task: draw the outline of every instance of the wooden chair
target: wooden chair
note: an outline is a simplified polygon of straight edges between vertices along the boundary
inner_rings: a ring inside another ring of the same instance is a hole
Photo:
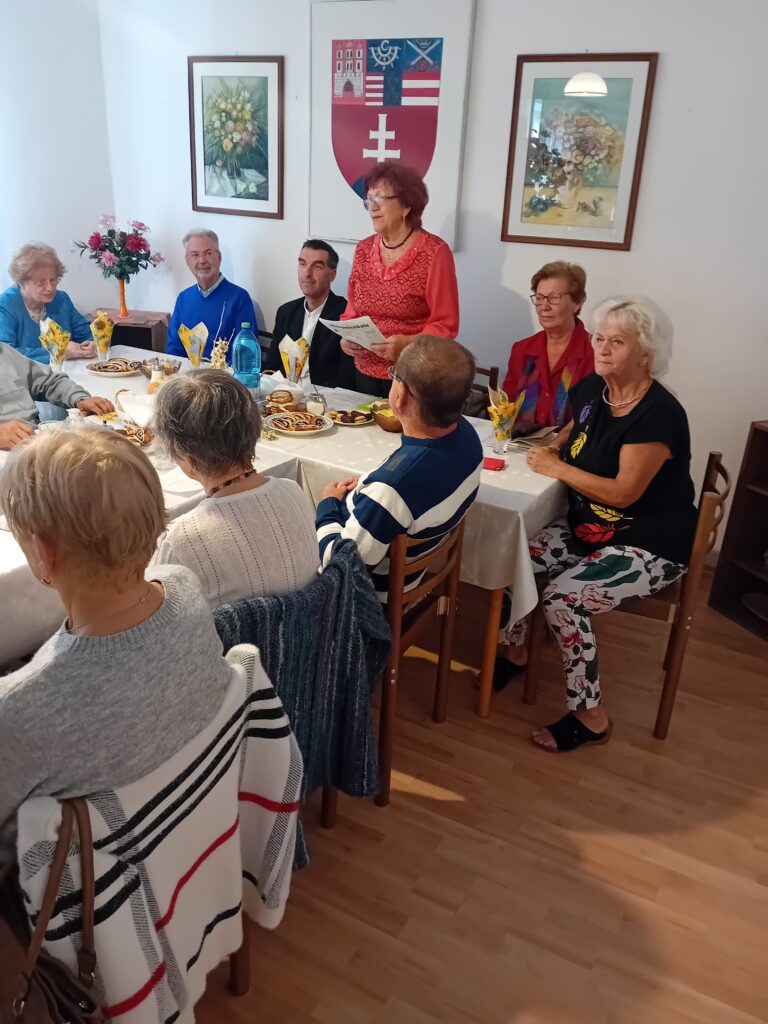
[[[498,366],[493,366],[486,368],[476,366],[476,375],[489,378],[487,385],[483,383],[475,382],[472,388],[486,391],[488,387],[498,391],[499,377],[500,370]]]
[[[246,995],[250,989],[250,949],[249,922],[247,917],[244,913],[242,917],[243,931],[243,938],[240,948],[229,956],[229,988],[232,995],[240,997]]]
[[[456,615],[464,525],[464,520],[448,533],[439,546],[428,554],[406,562],[408,550],[424,541],[411,540],[404,533],[392,543],[389,550],[390,565],[387,613],[392,633],[392,649],[383,680],[381,699],[378,742],[380,787],[374,801],[380,806],[387,806],[390,797],[392,762],[399,668],[401,659],[416,640],[430,625],[436,615],[442,618],[433,712],[434,721],[441,722],[446,718],[450,667]],[[432,571],[418,586],[405,592],[405,576],[421,570]]]
[[[722,462],[721,452],[710,452],[699,502],[697,524],[688,571],[683,577],[657,593],[647,597],[633,599],[621,606],[620,610],[658,620],[672,623],[663,664],[665,675],[653,735],[660,740],[667,737],[706,557],[715,545],[719,526],[723,518],[725,502],[730,491],[730,477]],[[541,648],[548,631],[540,602],[531,617],[529,636],[528,661],[524,686],[523,700],[530,705],[535,702],[539,672]]]

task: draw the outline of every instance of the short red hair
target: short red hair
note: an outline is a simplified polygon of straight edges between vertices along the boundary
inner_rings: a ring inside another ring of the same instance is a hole
[[[414,230],[421,227],[421,216],[427,204],[429,197],[428,191],[423,179],[414,168],[393,160],[387,160],[374,166],[365,176],[363,180],[366,193],[375,185],[386,184],[392,192],[409,211],[406,220],[407,225]]]

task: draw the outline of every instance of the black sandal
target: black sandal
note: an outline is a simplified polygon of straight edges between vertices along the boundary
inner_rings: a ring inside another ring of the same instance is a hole
[[[495,660],[492,686],[493,692],[497,693],[501,691],[515,678],[525,673],[527,666],[526,664],[518,665],[501,656],[497,656]],[[480,689],[479,675],[475,680],[475,688]]]
[[[611,737],[613,724],[610,719],[607,729],[599,733],[594,732],[582,723],[573,713],[569,712],[558,721],[545,727],[555,740],[556,750],[545,746],[532,739],[535,745],[546,751],[553,752],[569,752],[582,746],[591,744],[598,745],[607,743]]]

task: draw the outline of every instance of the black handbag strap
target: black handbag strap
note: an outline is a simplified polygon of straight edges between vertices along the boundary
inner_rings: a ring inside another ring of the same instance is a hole
[[[78,969],[81,983],[89,988],[93,985],[96,963],[94,940],[95,879],[92,836],[89,812],[86,801],[82,798],[61,801],[61,823],[39,914],[28,947],[22,974],[23,991],[19,992],[14,1003],[14,1010],[20,1014],[26,1001],[33,974],[39,958],[58,894],[69,851],[75,819],[78,823],[82,893],[82,944],[78,956]]]

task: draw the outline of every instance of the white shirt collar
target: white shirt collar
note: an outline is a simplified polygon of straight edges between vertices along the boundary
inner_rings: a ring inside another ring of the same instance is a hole
[[[207,297],[221,284],[224,279],[223,275],[221,273],[217,280],[211,287],[206,290],[203,290],[198,283],[198,289],[200,293],[203,297]]]

